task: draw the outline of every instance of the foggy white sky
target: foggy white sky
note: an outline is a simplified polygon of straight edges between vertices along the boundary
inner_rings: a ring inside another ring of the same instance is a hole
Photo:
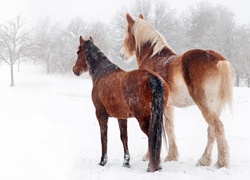
[[[118,8],[125,6],[129,6],[134,0],[0,0],[0,21],[4,20],[8,20],[15,17],[19,13],[28,20],[33,22],[39,19],[42,19],[46,17],[50,17],[54,21],[60,21],[62,22],[67,21],[77,16],[81,17],[85,20],[100,20],[108,22],[115,13]],[[207,0],[210,2],[217,3],[225,5],[234,11],[236,15],[237,20],[242,23],[250,23],[250,13],[249,9],[250,5],[250,0]],[[180,12],[185,9],[193,3],[203,1],[201,0],[166,0],[172,8],[176,9]]]

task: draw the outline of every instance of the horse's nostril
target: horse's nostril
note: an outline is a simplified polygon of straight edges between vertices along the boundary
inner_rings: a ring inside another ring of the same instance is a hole
[[[73,67],[73,73],[77,76],[81,75],[80,74],[79,71],[77,67]]]
[[[80,76],[81,72],[80,74],[80,71],[74,71],[74,73],[76,76]]]
[[[75,75],[78,76],[80,75],[79,72],[74,72]]]

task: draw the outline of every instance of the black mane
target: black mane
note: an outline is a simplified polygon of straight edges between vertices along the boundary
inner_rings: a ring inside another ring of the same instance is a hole
[[[90,40],[86,41],[85,40],[86,46],[86,50],[87,60],[89,65],[89,69],[90,75],[91,75],[94,82],[95,82],[100,78],[105,75],[118,70],[121,70],[117,65],[113,64],[95,44]]]

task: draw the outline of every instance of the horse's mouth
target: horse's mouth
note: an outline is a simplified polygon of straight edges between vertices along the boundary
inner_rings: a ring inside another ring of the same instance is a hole
[[[73,66],[73,71],[76,76],[80,76],[82,73],[82,72],[79,68],[75,66],[74,68]]]

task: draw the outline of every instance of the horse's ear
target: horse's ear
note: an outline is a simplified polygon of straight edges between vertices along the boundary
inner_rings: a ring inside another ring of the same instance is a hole
[[[133,26],[135,22],[133,18],[127,13],[126,16],[127,21],[129,26]]]
[[[140,13],[138,17],[138,18],[143,19],[144,19],[144,16]]]
[[[92,36],[90,36],[90,40],[93,42],[94,42]]]
[[[81,35],[79,39],[81,45],[82,44],[84,43],[84,40]]]

